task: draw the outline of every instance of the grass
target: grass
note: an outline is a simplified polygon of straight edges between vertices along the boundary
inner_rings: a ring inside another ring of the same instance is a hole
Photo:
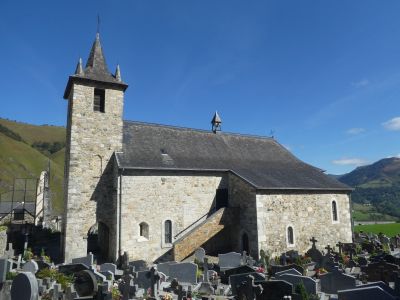
[[[369,206],[353,202],[353,217],[355,221],[355,222],[366,221],[396,221],[398,218],[385,214],[379,213],[374,206],[370,205]]]
[[[14,178],[39,178],[40,174],[43,170],[47,170],[50,158],[50,185],[52,204],[55,213],[61,213],[63,209],[63,187],[64,165],[64,155],[65,151],[64,148],[48,157],[44,154],[33,148],[30,144],[37,141],[46,142],[58,142],[65,141],[65,128],[53,126],[37,126],[0,119],[0,124],[8,128],[22,137],[23,141],[18,141],[0,132],[0,194],[2,194],[3,201],[13,193],[6,193],[11,190],[14,183]]]
[[[400,233],[400,223],[392,223],[388,224],[380,224],[360,225],[356,225],[355,224],[354,231],[358,232],[360,231],[378,234],[381,232],[385,234],[390,237],[395,236],[395,235]]]
[[[66,131],[64,127],[57,126],[41,125],[40,126],[19,122],[3,119],[0,118],[0,124],[7,127],[14,132],[21,136],[21,138],[25,141],[30,145],[35,142],[65,142],[66,135]]]

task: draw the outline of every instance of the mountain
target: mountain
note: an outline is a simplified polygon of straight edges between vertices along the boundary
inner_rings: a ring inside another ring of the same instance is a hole
[[[340,181],[356,189],[354,191],[351,195],[353,202],[366,205],[371,205],[379,213],[394,216],[400,219],[400,158],[393,157],[380,160],[370,165],[359,167],[351,172],[338,177],[336,178]]]
[[[42,170],[47,170],[50,164],[50,187],[52,203],[54,213],[58,214],[62,212],[63,206],[63,183],[64,163],[65,141],[66,132],[64,127],[44,125],[38,126],[9,120],[0,118],[0,194],[2,200],[6,200],[11,196],[11,192],[15,178],[38,178]]]

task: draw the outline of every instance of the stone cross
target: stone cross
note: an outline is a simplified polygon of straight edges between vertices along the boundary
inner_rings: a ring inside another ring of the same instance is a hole
[[[183,289],[182,285],[178,285],[178,300],[183,300]]]
[[[129,296],[130,286],[131,278],[130,276],[126,271],[123,277],[124,282],[123,291],[122,300],[129,300]]]
[[[153,266],[150,270],[150,296],[153,297],[155,296],[155,293],[157,287],[158,290],[158,286],[160,277],[157,271]],[[155,286],[157,283],[157,285],[156,289]]]
[[[339,251],[339,255],[343,254],[342,253],[342,249],[343,245],[341,242],[339,242],[335,245],[337,246]]]
[[[330,255],[331,253],[332,248],[331,248],[329,244],[324,248],[329,252],[326,254]]]
[[[315,246],[316,242],[317,242],[319,241],[314,238],[316,237],[312,237],[310,240],[311,243],[312,241],[312,248],[315,249],[316,248],[316,244]]]
[[[208,258],[206,257],[204,257],[203,270],[204,268],[204,282],[209,282],[208,266]]]

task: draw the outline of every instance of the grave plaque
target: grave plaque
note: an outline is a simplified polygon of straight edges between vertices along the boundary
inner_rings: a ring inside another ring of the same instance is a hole
[[[38,293],[38,284],[35,275],[29,272],[20,272],[14,279],[12,283],[11,290],[11,300],[37,300],[39,296]]]
[[[173,264],[169,266],[169,275],[171,278],[175,278],[180,282],[190,283],[195,284],[197,283],[197,271],[198,267],[196,264],[192,263],[176,263],[178,264]]]

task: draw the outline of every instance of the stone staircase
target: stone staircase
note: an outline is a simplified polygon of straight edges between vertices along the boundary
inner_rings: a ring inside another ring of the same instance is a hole
[[[225,228],[230,225],[234,212],[232,208],[223,207],[218,210],[194,226],[189,226],[190,229],[184,232],[184,234],[178,236],[173,245],[173,249],[172,253],[175,261],[181,261],[190,255],[199,247],[220,232]]]

